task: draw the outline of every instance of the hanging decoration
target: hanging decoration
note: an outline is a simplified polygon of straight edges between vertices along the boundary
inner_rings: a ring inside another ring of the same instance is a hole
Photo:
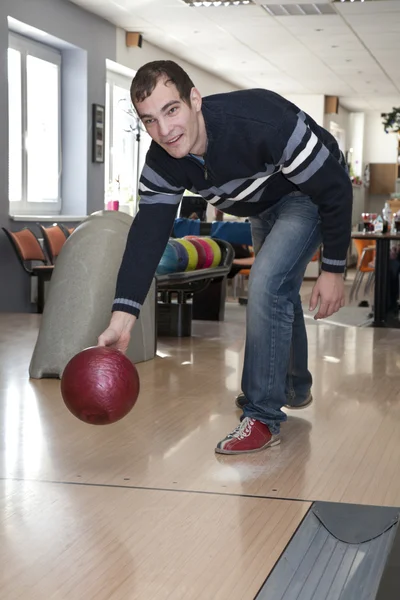
[[[400,107],[393,107],[392,112],[385,114],[380,115],[384,118],[383,122],[385,133],[396,133],[400,131]]]

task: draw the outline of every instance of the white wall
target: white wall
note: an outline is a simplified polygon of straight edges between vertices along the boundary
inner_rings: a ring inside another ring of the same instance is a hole
[[[330,115],[331,120],[338,124],[340,128],[344,130],[346,133],[346,139],[348,136],[349,120],[349,116],[350,114],[348,110],[339,104],[338,113],[339,114],[334,114]]]
[[[63,187],[63,194],[72,193],[71,189],[75,179],[79,178],[82,204],[79,214],[87,214],[103,208],[104,188],[104,165],[91,162],[91,119],[92,103],[104,104],[106,75],[105,66],[106,57],[115,60],[116,40],[116,31],[113,25],[65,0],[0,0],[0,225],[15,230],[22,228],[24,223],[14,223],[9,217],[8,182],[8,84],[7,59],[9,30],[8,25],[8,16],[48,34],[52,37],[45,38],[51,46],[55,38],[65,46],[79,50],[84,58],[81,62],[81,75],[84,70],[85,81],[79,82],[75,79],[76,89],[69,92],[76,93],[78,87],[83,95],[75,98],[75,103],[63,116],[63,159],[64,165],[63,178],[70,176],[72,180],[71,186]],[[7,238],[1,231],[0,240],[0,281],[2,288],[0,295],[0,311],[25,312],[32,310],[30,302],[30,278],[21,268]],[[79,135],[85,149],[77,156],[82,163],[75,170],[72,164],[65,161],[65,151],[69,154],[65,139],[74,135]],[[69,123],[69,117],[73,117],[74,110],[79,110],[79,115],[74,124]],[[67,55],[65,66],[67,70],[71,65],[71,55]],[[63,77],[62,84],[64,93],[66,84],[70,83]],[[62,97],[68,102],[68,93]],[[67,223],[67,218],[61,221]]]
[[[382,118],[380,112],[375,111],[365,112],[364,145],[363,160],[364,164],[373,163],[397,163],[397,137],[394,133],[385,134],[382,122]]]
[[[363,161],[364,139],[365,113],[350,113],[349,117],[348,140],[348,150],[352,149],[351,158],[352,169],[355,176],[361,177],[363,172]]]
[[[116,61],[121,64],[132,69],[137,70],[143,65],[148,62],[156,60],[172,60],[176,62],[186,70],[195,85],[203,96],[218,93],[227,92],[239,89],[238,87],[201,69],[170,53],[149,43],[144,40],[141,48],[127,48],[125,42],[126,34],[124,30],[118,28],[117,33],[117,42]]]
[[[329,113],[324,115],[324,126],[336,139],[342,152],[345,154],[349,147],[348,139],[349,137],[349,111],[339,104],[338,113]]]
[[[324,95],[318,95],[292,94],[286,95],[285,93],[285,98],[297,106],[315,120],[317,124],[323,126],[324,122],[324,101],[325,103]]]

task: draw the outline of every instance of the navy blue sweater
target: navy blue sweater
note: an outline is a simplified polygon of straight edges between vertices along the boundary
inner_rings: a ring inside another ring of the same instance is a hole
[[[343,156],[333,136],[297,107],[279,95],[266,90],[255,89],[208,96],[203,99],[202,110],[205,122],[208,142],[204,165],[191,156],[180,159],[173,158],[160,146],[153,141],[147,154],[139,185],[140,199],[139,210],[131,227],[118,276],[113,310],[123,311],[138,315],[172,230],[178,207],[185,190],[196,192],[217,208],[230,214],[245,217],[257,215],[289,193],[299,190],[309,196],[318,206],[321,219],[323,240],[323,270],[340,273],[344,271],[351,230],[352,186],[344,164]]]

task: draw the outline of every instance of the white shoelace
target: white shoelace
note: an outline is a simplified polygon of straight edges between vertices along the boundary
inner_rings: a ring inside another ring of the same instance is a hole
[[[236,438],[239,440],[243,439],[247,437],[251,434],[252,428],[256,420],[248,417],[245,417],[241,422],[229,436],[231,438]]]

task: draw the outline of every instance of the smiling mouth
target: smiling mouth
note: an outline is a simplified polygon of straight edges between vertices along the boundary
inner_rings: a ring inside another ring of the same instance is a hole
[[[183,134],[181,134],[171,139],[166,142],[166,145],[173,145],[177,143],[179,141]]]

